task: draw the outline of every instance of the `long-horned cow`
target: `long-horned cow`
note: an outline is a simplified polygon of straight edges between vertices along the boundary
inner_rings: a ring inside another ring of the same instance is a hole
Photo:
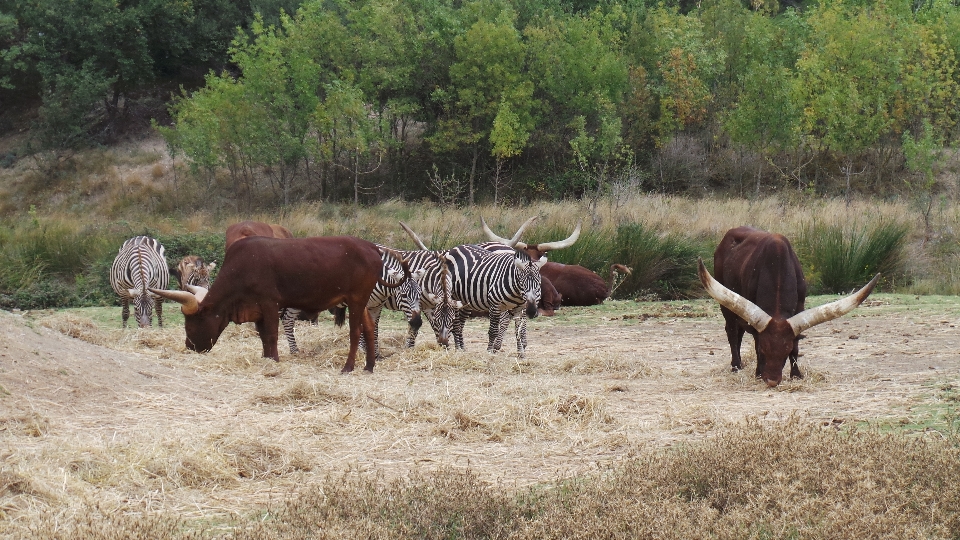
[[[747,227],[738,227],[727,232],[716,249],[714,256],[714,271],[716,279],[706,270],[702,260],[698,260],[699,278],[710,295],[720,303],[732,356],[732,371],[742,370],[740,348],[744,331],[749,332],[754,337],[757,360],[756,375],[772,388],[782,381],[784,367],[788,356],[791,363],[790,377],[803,378],[797,364],[798,356],[798,342],[802,332],[814,326],[840,317],[856,308],[869,296],[879,279],[879,273],[865,286],[854,294],[828,304],[805,310],[804,306],[807,288],[800,263],[789,241],[782,235]]]
[[[606,282],[600,275],[580,265],[570,265],[552,262],[547,262],[541,269],[542,277],[550,280],[562,298],[560,305],[565,306],[589,306],[602,304],[604,300],[610,297],[625,276],[631,274],[631,269],[621,264],[612,264],[610,268],[610,277]]]
[[[264,356],[279,361],[277,346],[279,323],[279,310],[281,306],[308,311],[320,311],[346,302],[349,312],[350,348],[343,372],[353,371],[361,331],[366,333],[366,371],[372,371],[375,364],[373,325],[365,306],[376,283],[384,283],[380,276],[383,264],[380,251],[375,244],[355,237],[345,236],[286,239],[252,236],[232,244],[226,255],[218,278],[209,290],[199,287],[188,287],[188,291],[165,291],[150,289],[155,294],[179,302],[185,319],[186,345],[189,349],[200,352],[210,351],[228,323],[254,322],[261,338]],[[404,275],[409,278],[409,268],[404,264]]]

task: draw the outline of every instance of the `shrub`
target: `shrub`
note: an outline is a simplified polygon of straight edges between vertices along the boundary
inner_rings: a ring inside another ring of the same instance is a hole
[[[905,276],[905,260],[904,251],[909,227],[903,223],[880,221],[864,225],[855,224],[845,227],[814,222],[803,229],[799,235],[796,248],[812,293],[839,293],[848,292],[864,285],[879,271],[886,279]]]

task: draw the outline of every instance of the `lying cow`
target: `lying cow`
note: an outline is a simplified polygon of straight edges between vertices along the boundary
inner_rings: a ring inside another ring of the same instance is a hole
[[[879,273],[859,291],[840,300],[804,311],[807,288],[800,263],[789,241],[783,236],[748,227],[738,227],[727,232],[716,249],[714,256],[714,270],[716,279],[709,274],[702,261],[698,260],[699,278],[709,294],[720,303],[732,356],[732,371],[742,370],[740,348],[744,331],[749,332],[754,337],[757,359],[756,376],[772,387],[781,383],[783,370],[788,356],[791,363],[790,377],[803,378],[797,364],[798,356],[798,341],[802,332],[816,325],[838,318],[860,305],[872,291],[879,279]]]
[[[602,304],[604,300],[610,297],[623,278],[632,272],[629,268],[620,264],[611,264],[609,280],[605,281],[600,275],[580,265],[569,265],[552,262],[547,262],[541,269],[542,277],[550,280],[562,298],[561,306],[589,306]]]
[[[199,353],[211,350],[222,332],[231,321],[237,324],[254,322],[261,338],[264,356],[279,361],[277,346],[280,306],[309,311],[328,309],[345,302],[349,311],[350,348],[343,372],[353,371],[361,331],[366,334],[366,371],[373,371],[375,360],[373,325],[365,306],[375,285],[397,286],[401,283],[386,283],[380,277],[383,264],[380,249],[371,242],[349,236],[278,239],[254,236],[236,241],[227,252],[217,280],[210,289],[188,286],[188,291],[169,291],[150,289],[155,294],[179,302],[185,319],[186,347]],[[405,277],[410,278],[409,269],[404,262]]]

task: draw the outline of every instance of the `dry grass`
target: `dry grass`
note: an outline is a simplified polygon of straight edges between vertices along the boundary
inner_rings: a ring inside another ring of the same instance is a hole
[[[280,364],[260,358],[261,343],[250,325],[229,327],[209,354],[186,352],[182,327],[122,330],[97,324],[77,312],[42,314],[33,326],[9,326],[21,362],[32,361],[34,383],[2,381],[11,395],[0,400],[0,441],[0,534],[14,538],[538,538],[641,537],[951,538],[960,533],[960,437],[944,428],[942,415],[960,385],[955,347],[957,316],[949,308],[904,306],[908,298],[884,294],[852,316],[817,328],[801,343],[803,378],[770,390],[752,378],[755,360],[747,339],[743,372],[731,373],[718,310],[707,302],[655,303],[616,302],[530,322],[528,358],[485,354],[486,323],[467,323],[467,352],[442,350],[422,336],[416,349],[402,349],[405,324],[391,313],[384,316],[384,358],[373,373],[338,374],[347,350],[346,331],[322,319],[319,327],[299,322],[300,355],[281,354]],[[42,346],[61,344],[77,351],[77,364],[53,359]],[[92,394],[93,383],[104,383],[113,393]],[[855,425],[898,425],[894,432]]]

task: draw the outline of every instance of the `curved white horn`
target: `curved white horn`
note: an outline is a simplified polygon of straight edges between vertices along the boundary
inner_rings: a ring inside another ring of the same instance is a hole
[[[871,293],[880,277],[879,272],[871,281],[857,292],[837,301],[806,310],[789,318],[788,322],[796,335],[811,327],[834,319],[844,315],[860,305]]]
[[[185,286],[186,290],[192,293],[196,296],[198,303],[201,303],[208,292],[209,292],[207,288],[204,287],[187,284]]]
[[[698,257],[698,271],[699,277],[707,292],[722,305],[743,319],[760,333],[769,325],[771,318],[767,313],[752,302],[721,284],[709,274],[704,265],[702,259]]]
[[[518,230],[512,239],[508,240],[498,236],[490,229],[486,223],[484,218],[481,215],[481,223],[484,231],[490,241],[503,243],[511,247],[518,247],[522,249],[527,246],[525,244],[519,245],[519,239],[527,227],[537,219],[537,216],[529,218]]]
[[[149,291],[163,298],[177,302],[181,304],[181,310],[184,315],[194,315],[199,309],[199,302],[196,295],[188,291],[163,290],[150,288]]]
[[[404,222],[400,221],[399,223],[404,230],[410,235],[414,242],[420,249],[425,251],[429,251],[429,249],[423,242],[417,234],[408,226]]]
[[[539,251],[544,252],[568,247],[574,244],[578,238],[581,232],[582,220],[577,223],[574,231],[567,239],[560,241],[545,243],[541,243],[536,246]]]

